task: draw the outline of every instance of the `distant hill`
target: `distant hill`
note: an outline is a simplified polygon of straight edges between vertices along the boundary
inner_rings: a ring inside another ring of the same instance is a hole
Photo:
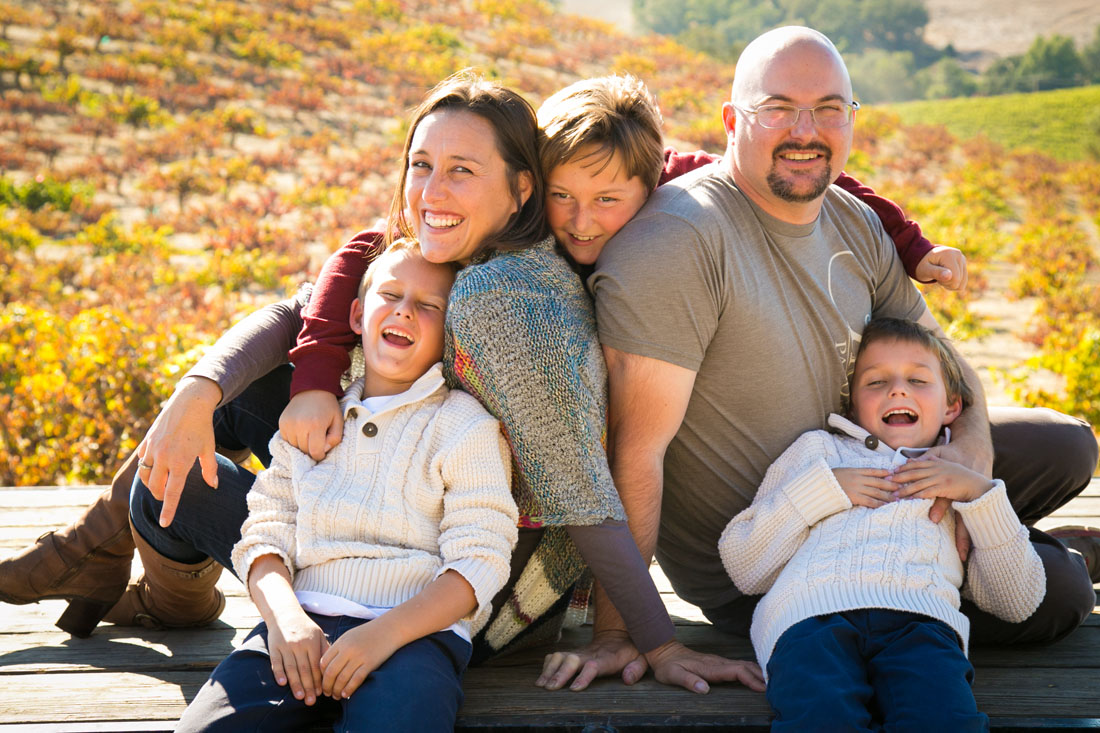
[[[1095,0],[1047,0],[1043,2],[1032,0],[924,0],[932,18],[924,36],[932,45],[941,46],[951,43],[956,49],[980,68],[985,68],[994,58],[1025,53],[1037,35],[1047,36],[1058,34],[1072,37],[1079,48],[1093,38],[1100,21],[1100,3]]]
[[[1041,3],[1034,0],[924,0],[932,18],[926,30],[926,40],[933,45],[942,46],[951,43],[971,65],[983,69],[995,58],[1024,53],[1037,35],[1061,34],[1075,39],[1078,47],[1091,40],[1100,21],[1100,3],[1096,0],[1047,0]],[[634,32],[632,0],[603,0],[596,4],[588,0],[559,0],[559,6],[563,11],[611,22],[625,32]]]

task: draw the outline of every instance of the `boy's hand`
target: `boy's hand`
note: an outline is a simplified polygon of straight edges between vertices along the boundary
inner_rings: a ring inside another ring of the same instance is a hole
[[[965,288],[967,281],[967,261],[962,252],[956,248],[947,246],[936,246],[926,254],[918,264],[915,270],[915,278],[922,282],[936,282],[946,289],[953,291],[960,291]]]
[[[369,675],[387,660],[402,645],[394,643],[394,634],[388,633],[384,625],[377,619],[361,625],[341,635],[321,658],[320,665],[323,675],[320,688],[324,694],[337,699],[350,697]]]
[[[279,431],[284,440],[302,452],[308,454],[316,461],[322,460],[330,449],[338,445],[342,438],[343,424],[343,416],[336,396],[324,390],[308,390],[295,395],[284,410],[279,419]]]
[[[835,468],[831,470],[844,492],[854,506],[862,506],[872,508],[877,508],[896,500],[896,494],[897,484],[889,479],[890,471],[885,469],[865,468]]]
[[[995,484],[984,475],[959,464],[942,458],[934,454],[927,454],[920,458],[911,460],[895,469],[893,480],[901,485],[896,492],[897,498],[940,498],[964,502],[974,501],[992,488]]]
[[[320,663],[330,644],[318,625],[303,612],[285,614],[275,622],[268,625],[268,645],[272,670],[277,683],[281,686],[289,684],[295,699],[304,700],[306,705],[313,705],[322,689],[322,679]]]

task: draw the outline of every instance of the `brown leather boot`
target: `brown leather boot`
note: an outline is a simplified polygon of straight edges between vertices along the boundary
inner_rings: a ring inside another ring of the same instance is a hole
[[[126,461],[113,478],[111,485],[75,523],[63,529],[45,533],[35,543],[18,554],[0,562],[0,601],[16,604],[26,604],[48,599],[65,599],[71,602],[55,625],[77,637],[87,637],[122,594],[129,580],[134,549],[129,522],[129,495],[138,464],[136,451]]]
[[[134,529],[133,536],[144,571],[140,578],[129,586],[115,605],[102,620],[119,625],[153,628],[178,628],[207,625],[217,619],[225,606],[224,596],[215,586],[221,574],[222,566],[211,558],[197,564],[187,564],[172,560],[159,553]]]

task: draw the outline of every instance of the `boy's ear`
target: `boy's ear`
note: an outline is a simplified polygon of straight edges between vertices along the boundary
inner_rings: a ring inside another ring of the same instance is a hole
[[[943,424],[947,425],[953,422],[961,413],[963,409],[962,402],[960,397],[956,397],[953,401],[948,403],[948,407],[944,417]]]
[[[362,335],[362,325],[363,307],[360,299],[356,297],[351,306],[349,320],[352,331],[358,335]]]

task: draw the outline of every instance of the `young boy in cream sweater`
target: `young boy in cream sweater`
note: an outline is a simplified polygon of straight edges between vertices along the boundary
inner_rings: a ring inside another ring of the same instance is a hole
[[[455,273],[453,265],[428,263],[413,240],[398,240],[369,266],[351,309],[351,326],[362,338],[366,374],[348,389],[341,403],[345,438],[318,463],[276,435],[271,444],[273,460],[248,493],[249,515],[232,555],[235,572],[245,581],[264,621],[215,671],[183,715],[178,730],[230,731],[268,729],[304,729],[322,719],[338,720],[337,730],[451,731],[462,699],[461,678],[471,652],[470,639],[489,618],[491,600],[508,578],[510,554],[516,542],[517,510],[510,491],[510,461],[499,425],[471,395],[446,389],[441,369],[445,309]]]
[[[882,318],[865,326],[852,377],[849,418],[831,415],[831,429],[805,433],[770,467],[751,506],[731,520],[720,539],[721,558],[734,583],[744,594],[765,594],[755,610],[750,636],[768,682],[767,697],[775,712],[772,731],[865,730],[882,725],[914,730],[987,731],[988,718],[977,711],[970,684],[974,672],[966,656],[969,622],[960,611],[960,589],[981,608],[1009,621],[1023,621],[1035,611],[1046,592],[1043,566],[1006,497],[1004,484],[926,451],[950,439],[950,425],[972,398],[951,348],[918,323]],[[954,542],[956,518],[963,520],[973,543],[965,569]],[[953,508],[937,525],[928,516],[936,497],[950,498]]]

